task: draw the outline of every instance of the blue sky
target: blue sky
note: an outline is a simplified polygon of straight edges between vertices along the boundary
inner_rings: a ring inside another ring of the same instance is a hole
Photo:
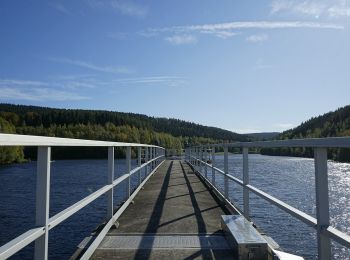
[[[67,108],[101,109],[139,113],[155,116],[178,118],[207,125],[215,126],[242,133],[286,130],[310,118],[350,103],[350,65],[350,0],[262,0],[222,1],[207,0],[149,1],[123,0],[37,1],[1,0],[0,8],[0,102]]]

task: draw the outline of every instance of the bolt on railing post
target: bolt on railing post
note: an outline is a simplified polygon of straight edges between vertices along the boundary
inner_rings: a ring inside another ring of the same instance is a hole
[[[224,174],[225,172],[224,179],[224,195],[226,199],[229,199],[229,194],[228,189],[229,191],[228,179],[227,174],[228,176],[228,148],[226,145],[224,148]]]
[[[114,178],[114,147],[108,147],[108,184],[111,185],[113,184]],[[109,219],[113,217],[113,195],[114,191],[113,186],[109,192],[108,190],[107,197],[107,219]]]
[[[131,168],[131,148],[129,145],[126,150],[126,167],[127,173],[129,176],[128,175],[127,192],[127,200],[130,196],[131,192],[131,174],[130,176]]]
[[[331,259],[331,245],[329,236],[326,235],[322,232],[329,227],[330,222],[329,217],[329,205],[328,182],[327,155],[327,148],[314,148],[315,170],[315,177],[316,199],[316,204],[317,226],[317,231],[318,253],[318,259],[322,260]]]
[[[138,148],[138,167],[141,167],[141,157],[142,150],[140,146]],[[140,185],[142,181],[141,174],[141,168],[140,168],[138,172],[138,178],[139,182],[138,180],[138,185]]]
[[[36,194],[36,225],[45,227],[45,233],[39,238],[35,242],[35,249],[34,258],[40,260],[44,259],[48,259],[48,250],[49,220],[50,192],[50,173],[51,151],[51,147],[38,147],[37,168]]]
[[[248,153],[249,151],[247,147],[243,147],[242,151],[243,155],[243,195],[244,213],[244,217],[249,220],[250,218],[249,199],[249,191],[247,187],[247,186],[249,183],[249,177],[248,158]]]
[[[216,182],[215,178],[216,172],[214,168],[215,166],[215,147],[212,147],[212,183],[215,187],[215,180]]]
[[[208,159],[207,161],[208,157],[207,159],[208,152],[207,151],[207,147],[204,147],[205,151],[204,149],[204,161],[205,165],[204,163],[205,178],[207,178],[207,171],[208,173],[207,164]]]

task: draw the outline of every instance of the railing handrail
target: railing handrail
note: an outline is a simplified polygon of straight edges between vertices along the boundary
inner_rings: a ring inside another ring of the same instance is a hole
[[[107,209],[107,218],[108,222],[84,254],[81,259],[88,259],[104,237],[108,230],[131,202],[141,188],[163,162],[165,157],[165,149],[159,146],[143,144],[99,141],[75,139],[50,137],[9,134],[0,134],[0,146],[38,146],[36,198],[36,226],[23,233],[0,247],[0,259],[6,259],[19,251],[31,243],[35,241],[35,259],[48,259],[48,234],[50,230],[61,223],[98,198],[105,194],[108,194]],[[104,186],[53,216],[49,216],[50,200],[50,181],[51,147],[60,146],[104,147],[108,149],[108,169],[106,173],[108,176],[108,182]],[[114,180],[114,148],[119,147],[126,147],[126,161],[127,167],[126,172]],[[118,210],[114,213],[113,194],[113,189],[124,181],[128,181],[127,188],[126,200]],[[137,147],[137,159],[138,163],[136,168],[131,169],[131,147]],[[135,191],[131,191],[130,181],[132,175],[138,173],[138,184]],[[144,149],[144,153],[145,163],[141,162],[142,149]],[[141,170],[144,170],[145,176],[143,182],[141,176]]]
[[[37,136],[29,135],[7,134],[0,133],[0,146],[49,146],[53,147],[58,146],[72,146],[72,147],[76,146],[87,147],[151,147],[163,149],[165,148],[159,146],[153,145],[134,143],[115,142],[107,141],[87,140],[83,139],[63,138],[57,137]]]
[[[330,259],[331,252],[331,239],[350,249],[350,235],[347,234],[335,228],[330,225],[328,183],[327,148],[350,148],[350,137],[335,137],[333,138],[316,138],[268,141],[244,142],[216,144],[211,144],[189,147],[187,148],[185,157],[187,161],[194,169],[225,201],[248,219],[250,218],[249,213],[249,192],[252,192],[272,204],[276,206],[310,226],[316,229],[317,233],[318,255],[320,260],[326,259]],[[293,147],[309,147],[314,150],[315,168],[316,211],[316,218],[288,204],[249,184],[249,178],[248,155],[249,148],[262,148],[265,147],[285,147],[289,148]],[[230,175],[228,171],[228,147],[238,148],[242,148],[243,162],[243,168],[242,170],[243,180]],[[243,210],[238,208],[230,202],[227,190],[227,180],[231,180],[243,187]],[[224,148],[224,170],[215,167],[215,149],[218,147]],[[224,192],[217,190],[215,186],[215,175],[217,172],[224,176],[225,186]],[[212,181],[207,177],[208,168],[212,168]],[[208,164],[208,151],[210,151],[212,163]]]
[[[325,138],[314,138],[296,139],[280,140],[262,141],[244,142],[222,143],[211,144],[192,146],[188,148],[214,147],[222,147],[243,148],[245,147],[250,148],[272,148],[287,147],[292,148],[299,147],[303,147],[318,148],[316,147],[325,148],[350,148],[350,137],[329,137]]]

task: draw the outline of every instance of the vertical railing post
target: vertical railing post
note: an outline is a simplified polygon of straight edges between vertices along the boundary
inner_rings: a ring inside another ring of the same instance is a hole
[[[327,155],[327,148],[314,148],[315,168],[315,177],[316,199],[317,228],[318,254],[318,259],[322,260],[331,259],[331,245],[329,237],[322,232],[327,229],[330,223],[329,216],[329,205],[328,182]]]
[[[151,165],[151,173],[153,171],[154,167],[154,163],[153,158],[154,160],[154,147],[151,147],[150,155],[151,157],[152,162]]]
[[[152,161],[152,149],[154,148],[150,147],[149,150],[149,161]],[[152,172],[153,162],[150,163],[149,173]]]
[[[142,150],[140,145],[138,148],[138,167],[142,167],[141,166],[141,156]],[[141,172],[141,168],[140,168],[138,172],[138,185],[140,185],[142,181]]]
[[[149,159],[149,147],[146,147],[145,150],[145,163],[148,163]],[[149,165],[147,164],[145,168],[145,177],[148,175],[149,171]]]
[[[157,158],[157,149],[155,146],[154,151],[154,158]],[[156,168],[157,164],[158,164],[158,160],[155,160],[154,168]]]
[[[113,184],[114,178],[114,147],[108,147],[108,184],[111,185]],[[111,189],[107,194],[107,219],[109,219],[113,217],[113,194],[114,192],[113,185]]]
[[[156,148],[152,147],[152,161],[155,157],[155,149]],[[153,161],[152,164],[152,172],[154,170],[155,166],[155,161]]]
[[[229,191],[228,180],[228,176],[227,178],[228,172],[228,147],[226,146],[224,146],[224,174],[225,172],[224,179],[224,194],[226,199],[228,200],[229,198],[229,194],[228,189]]]
[[[205,162],[204,166],[205,178],[207,178],[207,162],[208,160],[207,155],[208,155],[207,151],[207,147],[204,147],[204,164]]]
[[[49,225],[48,227],[49,219],[50,193],[50,169],[51,151],[51,147],[38,147],[37,168],[36,194],[36,225],[45,227],[45,233],[39,238],[35,242],[35,249],[34,258],[38,260],[48,259],[48,245]]]
[[[197,161],[197,170],[199,173],[200,169],[200,151],[198,146],[197,149],[197,157],[196,155]]]
[[[198,148],[196,148],[198,147],[194,148],[194,155],[195,159],[194,157],[195,161],[194,159],[195,170],[197,171],[198,169],[197,168],[198,160],[197,162],[198,154]]]
[[[127,200],[130,196],[131,192],[131,174],[130,176],[131,168],[131,148],[129,145],[126,150],[126,167],[127,173],[129,176],[128,175],[127,192]]]
[[[201,145],[200,150],[200,174],[203,175],[203,148]]]
[[[244,217],[249,220],[250,218],[249,199],[249,191],[247,187],[247,186],[249,183],[249,177],[248,158],[248,152],[249,152],[247,147],[243,147],[242,149],[243,159],[243,195],[244,213]]]
[[[190,161],[193,166],[194,162],[192,157],[194,153],[193,152],[193,148],[190,148]]]
[[[191,148],[189,148],[189,160],[192,165],[193,165],[193,158],[192,160],[193,153],[193,149]]]
[[[212,160],[212,183],[215,187],[215,180],[216,182],[215,178],[216,172],[214,166],[215,168],[215,148],[213,145],[212,150],[212,156],[211,154]]]

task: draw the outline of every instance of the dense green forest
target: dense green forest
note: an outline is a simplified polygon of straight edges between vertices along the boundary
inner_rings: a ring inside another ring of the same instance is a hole
[[[181,149],[189,145],[214,143],[219,142],[248,141],[246,136],[238,134],[218,128],[205,126],[193,123],[175,119],[157,118],[139,114],[104,111],[69,109],[61,109],[31,106],[4,104],[0,104],[0,132],[5,133],[73,138],[83,139],[128,142],[133,142],[157,145],[172,149]],[[55,148],[53,151],[53,158],[101,158],[106,156],[106,149],[96,148]],[[33,148],[26,148],[16,147],[14,148],[0,148],[7,151],[2,153],[0,160],[1,163],[9,163],[23,160],[25,158],[35,159],[36,153]],[[124,151],[116,151],[121,157]]]
[[[326,113],[326,114],[313,118],[303,123],[299,126],[290,130],[288,130],[278,135],[276,139],[282,140],[289,139],[312,138],[335,137],[339,137],[350,136],[350,105],[338,109],[335,111]],[[281,148],[277,149],[265,148],[260,150],[262,154],[271,155],[299,156],[306,157],[313,157],[313,151],[309,148]],[[337,161],[350,162],[350,149],[329,149],[328,154],[329,158]]]

